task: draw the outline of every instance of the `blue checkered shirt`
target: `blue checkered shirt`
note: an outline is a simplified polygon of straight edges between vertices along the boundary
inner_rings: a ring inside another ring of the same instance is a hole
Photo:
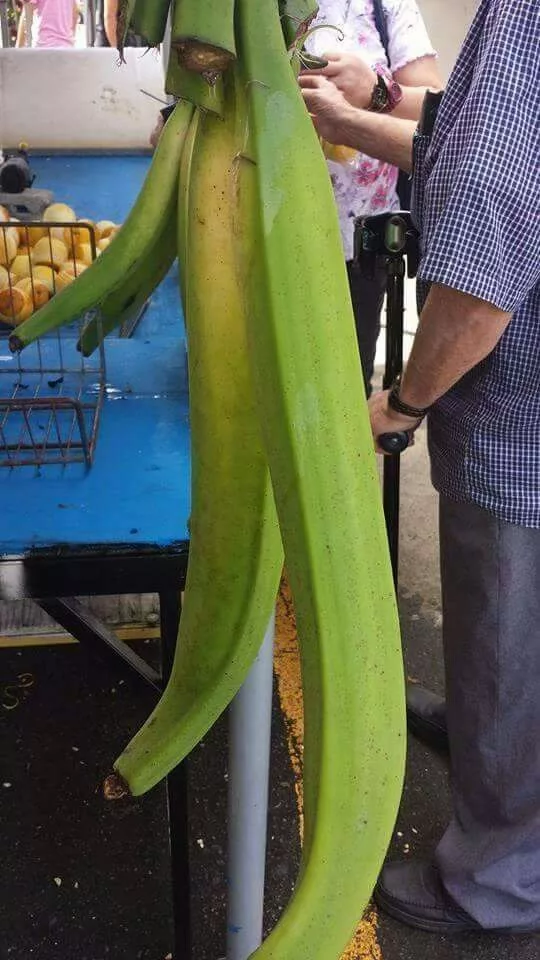
[[[413,182],[413,213],[422,234],[422,258],[419,273],[419,307],[424,301],[432,281],[484,299],[514,316],[494,352],[469,372],[431,409],[428,422],[433,484],[443,495],[457,501],[472,501],[508,522],[540,529],[540,0],[482,0],[442,101],[430,143],[417,138]]]

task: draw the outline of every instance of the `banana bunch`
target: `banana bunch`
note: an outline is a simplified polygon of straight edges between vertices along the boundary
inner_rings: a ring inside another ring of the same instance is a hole
[[[294,78],[287,45],[316,11],[307,0],[173,0],[170,78],[182,99],[168,122],[140,196],[126,224],[96,262],[52,303],[18,327],[11,341],[16,349],[95,304],[107,305],[109,322],[138,295],[137,265],[150,258],[145,290],[158,281],[176,249],[179,256],[182,298],[187,326],[193,473],[190,559],[175,661],[169,684],[151,716],[119,757],[104,789],[109,798],[145,793],[186,756],[234,696],[254,659],[274,602],[284,553],[296,610],[301,651],[305,718],[303,859],[295,892],[278,925],[254,956],[259,960],[331,960],[340,956],[368,902],[390,839],[401,794],[405,752],[404,682],[398,622],[376,470],[334,201],[322,152]],[[119,46],[133,14],[161,17],[146,26],[148,38],[158,43],[166,4],[119,0]],[[89,326],[80,343],[85,351],[93,348],[99,333]]]

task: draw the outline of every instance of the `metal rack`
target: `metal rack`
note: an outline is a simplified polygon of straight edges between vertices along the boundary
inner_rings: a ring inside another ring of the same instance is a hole
[[[105,394],[105,359],[103,343],[90,358],[85,358],[76,347],[84,325],[91,318],[87,314],[33,342],[19,354],[12,355],[7,341],[18,319],[13,315],[0,324],[0,466],[15,467],[29,465],[40,467],[48,464],[91,463],[95,449],[101,410]],[[97,251],[94,227],[90,224],[78,224],[8,221],[0,224],[0,263],[7,247],[6,236],[10,228],[17,227],[23,247],[29,248],[30,229],[35,228],[45,231],[44,238],[50,249],[50,261],[54,264],[53,242],[64,230],[71,261],[75,264],[76,231],[83,231],[94,259]],[[30,294],[35,304],[40,283],[35,264],[30,260]],[[12,304],[17,281],[9,274],[7,288]],[[54,297],[59,274],[52,268],[51,273]]]
[[[14,45],[16,33],[18,14],[14,0],[0,0],[0,47],[6,48],[10,46]]]

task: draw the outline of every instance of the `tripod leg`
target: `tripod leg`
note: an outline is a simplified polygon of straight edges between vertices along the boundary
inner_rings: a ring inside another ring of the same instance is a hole
[[[387,283],[386,331],[386,361],[383,382],[383,389],[389,389],[397,375],[401,373],[403,368],[403,331],[405,263],[403,258],[387,257],[388,278]],[[400,486],[400,465],[399,456],[385,456],[383,468],[383,502],[394,582],[397,589],[399,554],[399,508]]]

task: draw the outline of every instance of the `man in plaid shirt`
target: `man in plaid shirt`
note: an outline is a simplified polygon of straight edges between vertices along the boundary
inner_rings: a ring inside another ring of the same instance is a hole
[[[432,136],[417,134],[414,141],[413,210],[423,241],[419,277],[420,324],[402,383],[370,399],[373,435],[403,429],[414,430],[427,412],[433,483],[439,492],[443,626],[446,672],[446,716],[454,789],[454,817],[429,864],[409,862],[385,866],[377,890],[377,901],[389,913],[412,926],[445,933],[478,930],[513,932],[540,931],[540,133],[540,0],[482,0],[439,109]],[[405,120],[390,140],[387,119],[353,109],[327,78],[303,78],[304,97],[321,135],[331,142],[347,144],[410,167],[412,127]],[[431,718],[446,733],[444,713]]]

